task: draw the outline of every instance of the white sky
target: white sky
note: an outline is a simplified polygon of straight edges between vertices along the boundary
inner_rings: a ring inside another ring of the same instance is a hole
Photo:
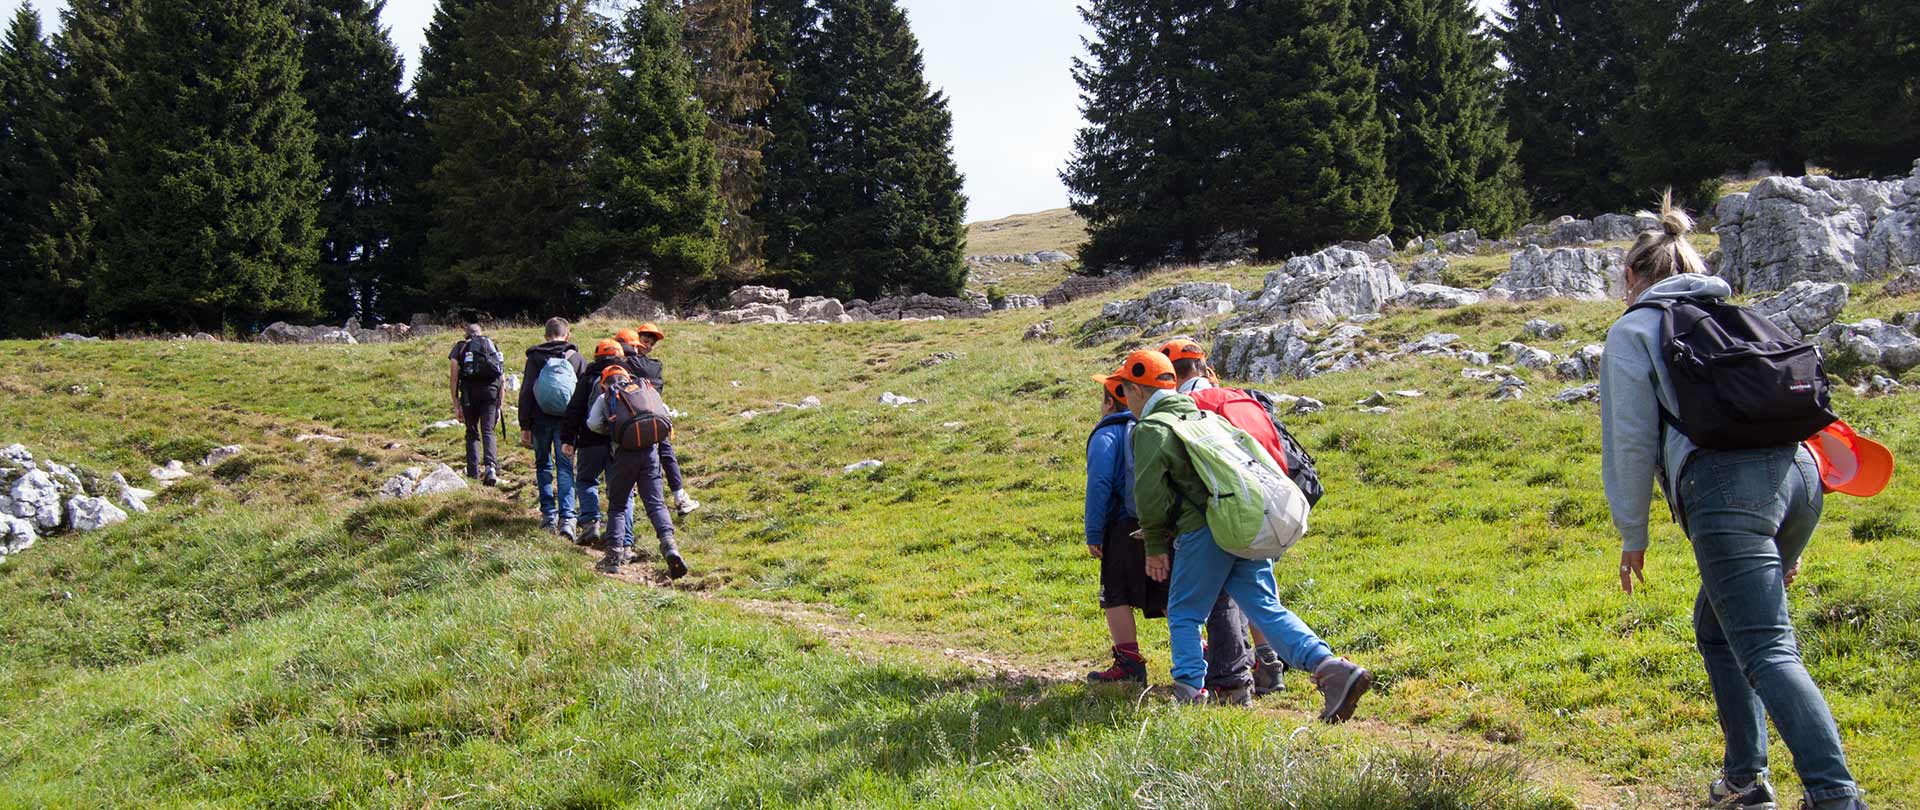
[[[1082,122],[1078,109],[1078,91],[1069,72],[1072,59],[1082,52],[1080,38],[1086,32],[1076,11],[1077,0],[901,0],[924,50],[929,81],[947,92],[955,121],[955,153],[970,199],[970,222],[1065,206],[1067,195],[1056,174],[1071,153],[1074,134]],[[432,15],[434,0],[389,0],[384,17],[411,70],[416,63],[425,27]],[[55,12],[66,4],[57,0],[30,0],[40,11],[48,31],[58,26]],[[9,18],[24,0],[0,0],[0,7]],[[1473,0],[1485,11],[1504,0]]]

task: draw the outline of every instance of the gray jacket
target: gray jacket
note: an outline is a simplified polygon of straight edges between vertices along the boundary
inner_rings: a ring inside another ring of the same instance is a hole
[[[1609,329],[1600,379],[1603,444],[1603,480],[1613,522],[1621,537],[1623,551],[1645,550],[1649,543],[1649,517],[1654,481],[1664,472],[1660,485],[1672,509],[1676,482],[1697,446],[1679,431],[1664,429],[1660,409],[1675,412],[1677,401],[1659,343],[1662,317],[1659,311],[1641,310],[1624,315]],[[1732,295],[1729,285],[1719,278],[1684,273],[1655,283],[1639,300],[1696,298],[1723,299]]]

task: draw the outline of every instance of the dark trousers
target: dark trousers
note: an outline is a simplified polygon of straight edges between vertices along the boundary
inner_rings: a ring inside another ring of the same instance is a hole
[[[500,402],[497,390],[493,384],[483,386],[463,387],[462,396],[465,431],[467,475],[471,478],[479,478],[483,469],[496,469],[496,426],[500,416]]]
[[[574,463],[574,481],[578,520],[582,524],[597,524],[600,519],[600,480],[611,458],[611,450],[608,445],[577,447]]]
[[[633,542],[631,500],[636,490],[663,549],[675,548],[675,528],[666,505],[659,459],[652,448],[644,450],[615,450],[607,467],[609,545],[616,547],[630,547]]]
[[[1206,621],[1206,658],[1207,670],[1205,688],[1212,691],[1225,691],[1253,685],[1253,653],[1248,638],[1248,625],[1245,615],[1223,590]]]
[[[673,447],[670,441],[662,441],[657,446],[658,459],[663,472],[666,492],[670,494],[677,492],[683,488],[683,481],[679,463]]]

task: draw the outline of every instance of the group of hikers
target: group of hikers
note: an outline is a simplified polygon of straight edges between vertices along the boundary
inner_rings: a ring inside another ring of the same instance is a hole
[[[1778,803],[1768,777],[1767,721],[1770,716],[1793,756],[1808,810],[1864,810],[1865,802],[1847,766],[1835,718],[1802,661],[1786,597],[1829,491],[1865,497],[1880,493],[1892,475],[1892,454],[1833,415],[1820,352],[1728,300],[1731,288],[1710,274],[1688,239],[1693,221],[1667,195],[1656,228],[1642,233],[1624,256],[1627,312],[1609,329],[1601,377],[1604,484],[1612,519],[1623,542],[1618,581],[1627,594],[1644,581],[1650,507],[1656,482],[1691,544],[1701,581],[1694,609],[1695,632],[1726,743],[1721,775],[1706,789],[1711,807],[1773,810]],[[1306,531],[1307,516],[1324,491],[1312,458],[1284,427],[1272,395],[1218,386],[1199,343],[1179,337],[1157,348],[1132,351],[1112,373],[1092,377],[1100,386],[1101,417],[1088,439],[1084,524],[1087,548],[1100,565],[1099,599],[1112,643],[1113,666],[1087,675],[1090,681],[1145,684],[1148,666],[1137,641],[1134,612],[1167,619],[1174,698],[1181,703],[1245,704],[1280,687],[1286,669],[1306,670],[1322,698],[1322,721],[1347,721],[1374,681],[1371,672],[1342,657],[1278,600],[1273,561]]]
[[[623,330],[595,344],[589,361],[571,341],[571,325],[558,316],[545,323],[545,341],[528,349],[516,406],[522,446],[532,449],[542,528],[580,545],[606,544],[598,569],[616,573],[633,560],[633,500],[636,492],[659,541],[659,557],[671,579],[683,578],[689,570],[677,547],[673,511],[685,516],[701,506],[688,493],[672,443],[672,413],[664,402],[664,364],[651,355],[665,334],[654,322]],[[449,388],[454,418],[465,425],[466,475],[490,486],[498,484],[495,426],[501,419],[507,383],[503,353],[471,318],[449,354]],[[606,530],[601,533],[600,489],[603,477],[606,489]],[[666,493],[672,493],[674,508],[668,506]]]

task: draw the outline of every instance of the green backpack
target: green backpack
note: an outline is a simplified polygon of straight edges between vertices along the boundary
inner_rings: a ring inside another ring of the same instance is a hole
[[[1253,437],[1210,412],[1202,411],[1184,418],[1168,413],[1154,413],[1145,420],[1166,426],[1185,445],[1195,471],[1210,493],[1204,512],[1215,543],[1226,552],[1247,559],[1278,559],[1306,533],[1310,506],[1298,486],[1278,468]]]

